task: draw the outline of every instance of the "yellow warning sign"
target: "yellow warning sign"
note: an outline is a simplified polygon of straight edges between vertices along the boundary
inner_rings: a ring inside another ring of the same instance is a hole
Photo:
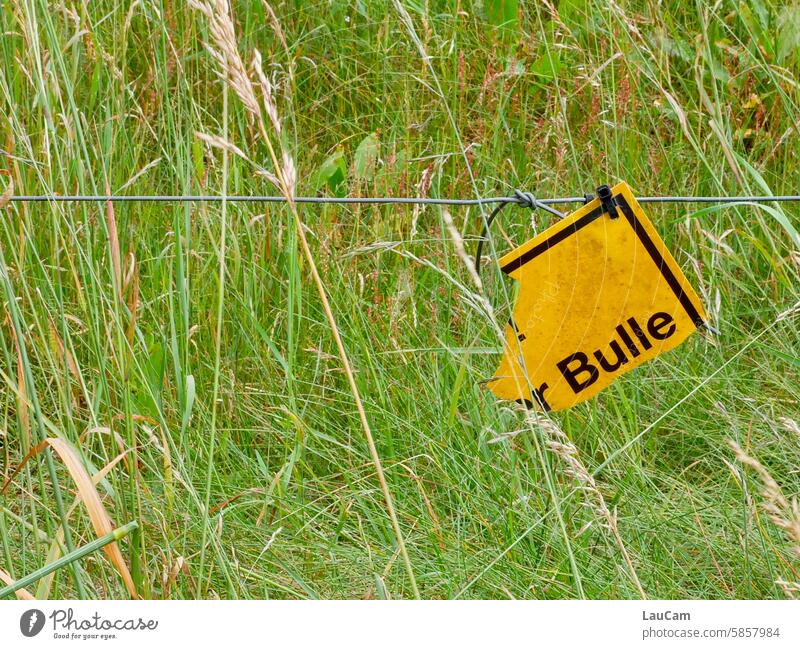
[[[506,331],[505,354],[488,388],[500,399],[516,400],[546,410],[563,410],[594,396],[621,375],[679,344],[707,320],[701,302],[626,183],[619,183],[603,199],[595,199],[499,260],[501,269],[519,282],[519,296]]]

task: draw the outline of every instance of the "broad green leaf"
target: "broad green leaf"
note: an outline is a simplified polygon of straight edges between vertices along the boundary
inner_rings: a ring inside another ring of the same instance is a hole
[[[778,63],[782,62],[793,53],[797,51],[800,46],[800,7],[794,6],[787,6],[781,12],[778,18],[777,41],[777,51]]]
[[[361,180],[365,180],[373,177],[377,166],[379,150],[379,141],[376,134],[372,133],[365,137],[358,146],[354,155],[354,174],[357,179]]]
[[[552,50],[549,54],[545,54],[534,62],[530,67],[530,72],[535,75],[547,79],[553,79],[559,74],[561,67],[561,62],[559,54]]]
[[[145,361],[144,366],[151,389],[155,395],[160,395],[163,385],[165,366],[165,352],[160,342],[155,342],[148,347],[148,355]]]
[[[516,29],[518,25],[518,0],[486,0],[486,5],[487,18],[491,24],[509,31]]]
[[[669,55],[687,64],[692,64],[695,58],[695,54],[693,49],[686,40],[671,37],[674,35],[669,36],[657,29],[651,38],[652,42]]]
[[[345,180],[346,178],[346,165],[343,152],[340,149],[326,159],[319,168],[315,177],[314,188],[317,192],[326,187],[330,192],[336,196],[344,196],[346,192]]]

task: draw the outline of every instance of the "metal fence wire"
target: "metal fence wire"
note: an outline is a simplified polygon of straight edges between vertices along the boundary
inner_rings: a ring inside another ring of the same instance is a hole
[[[479,274],[484,244],[487,240],[488,229],[506,205],[513,204],[525,208],[542,209],[560,217],[565,215],[551,206],[581,203],[585,204],[594,199],[594,195],[545,198],[538,198],[528,191],[516,190],[513,195],[475,198],[387,197],[339,197],[299,196],[291,198],[297,204],[377,204],[464,206],[494,205],[493,211],[483,221],[483,228],[476,247],[475,268]],[[150,202],[203,203],[235,202],[256,203],[286,203],[290,199],[280,195],[85,195],[12,195],[9,201],[23,203],[107,202],[122,203],[146,203]],[[740,204],[770,202],[800,202],[800,195],[750,195],[724,196],[653,196],[637,197],[638,203],[669,203]]]
[[[506,204],[511,203],[526,207],[546,205],[585,203],[588,195],[552,198],[535,198],[532,194],[518,190],[513,196],[504,196],[467,199],[453,198],[393,197],[320,197],[298,196],[292,199],[297,203],[368,204],[473,205]],[[17,195],[10,198],[11,202],[192,202],[249,202],[282,203],[287,202],[286,196],[257,195],[60,195]],[[800,195],[753,195],[751,196],[657,196],[637,197],[638,203],[718,203],[779,202],[800,202]],[[531,206],[531,197],[535,204]]]

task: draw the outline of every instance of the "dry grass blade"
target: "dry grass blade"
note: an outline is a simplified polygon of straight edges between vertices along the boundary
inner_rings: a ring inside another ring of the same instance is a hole
[[[783,591],[787,598],[792,599],[797,599],[800,592],[800,582],[793,582],[787,581],[783,579],[777,579],[776,583]]]
[[[114,290],[118,300],[121,301],[122,281],[121,258],[117,226],[113,204],[111,201],[106,201],[106,215],[109,243],[111,254],[114,282]],[[110,187],[106,182],[106,193],[110,196]]]
[[[281,125],[273,95],[273,87],[269,79],[263,71],[261,53],[256,49],[253,55],[252,68],[258,79],[261,87],[263,100],[264,108],[276,134],[280,136],[281,130]]]
[[[59,360],[66,365],[70,373],[78,383],[81,379],[80,371],[72,354],[65,344],[63,340],[59,334],[54,321],[48,312],[48,320],[50,336]]]
[[[199,131],[195,131],[195,136],[200,140],[212,147],[227,151],[247,161],[250,161],[247,155],[238,147],[229,141],[219,136],[204,133]]]
[[[14,592],[20,600],[35,600],[35,597],[31,593],[24,589],[19,589]],[[6,572],[2,569],[0,569],[0,580],[4,581],[9,586],[16,581]]]
[[[268,16],[269,21],[272,28],[279,38],[286,54],[288,60],[290,56],[287,40],[276,14],[270,4],[266,0],[262,0],[262,4]]]
[[[169,598],[172,587],[176,582],[179,575],[184,575],[190,583],[194,583],[188,563],[184,556],[178,556],[168,571],[165,565],[163,572],[162,579],[163,592],[162,596],[165,601]]]
[[[13,178],[10,173],[5,170],[0,170],[4,175],[8,175],[9,182],[6,188],[0,196],[0,209],[6,206],[10,201],[13,195],[14,191],[14,185]]]
[[[16,381],[17,387],[16,393],[18,413],[23,442],[23,449],[26,450],[30,448],[32,441],[28,398],[26,384],[24,379],[23,362],[21,351],[15,328],[8,321],[10,334],[13,341],[17,359],[16,367],[17,373]]]
[[[246,67],[238,51],[233,21],[231,17],[229,3],[225,0],[189,0],[189,6],[202,13],[207,19],[210,34],[216,48],[206,44],[206,48],[219,65],[218,72],[221,78],[228,82],[247,110],[254,116],[258,115],[260,111],[253,86],[247,74]]]
[[[162,158],[158,158],[153,160],[142,168],[140,171],[135,174],[118,189],[117,192],[118,194],[122,192],[128,188],[135,183],[138,179],[157,166],[161,162]]]
[[[797,436],[798,441],[800,441],[800,426],[798,422],[788,417],[779,417],[778,420],[786,430],[792,433]]]
[[[782,321],[792,317],[800,312],[800,300],[793,305],[784,311],[780,313],[776,319],[776,322]]]
[[[800,506],[796,499],[789,500],[784,494],[780,486],[765,467],[757,460],[749,455],[737,444],[730,439],[728,442],[740,462],[754,471],[759,477],[762,483],[761,493],[764,500],[761,506],[775,526],[782,530],[792,545],[791,549],[796,558],[800,559]]]
[[[12,480],[30,459],[43,451],[48,446],[55,451],[65,465],[77,488],[80,498],[85,505],[93,527],[98,538],[110,533],[115,529],[111,519],[102,503],[99,493],[75,450],[66,441],[56,438],[48,438],[33,448],[14,471],[0,490],[0,494],[5,493]],[[112,542],[103,548],[109,559],[119,573],[131,597],[138,597],[131,575],[116,542]]]
[[[130,319],[126,331],[126,337],[129,345],[133,346],[134,336],[136,328],[137,315],[139,306],[139,279],[138,266],[134,252],[128,253],[129,266],[129,270],[124,280],[124,289],[130,288],[127,304],[128,309],[130,312]]]
[[[56,537],[52,542],[45,561],[45,566],[53,563],[59,559],[64,538],[64,532],[63,528],[59,528],[56,533]],[[96,473],[92,477],[92,481],[95,486],[107,476],[110,472],[121,460],[125,459],[129,451],[125,450],[113,459]],[[51,573],[42,578],[37,589],[37,599],[48,599],[53,580],[56,573]],[[82,501],[82,497],[80,491],[65,514],[68,520],[73,512]]]
[[[469,274],[472,281],[479,292],[483,292],[482,280],[475,269],[473,261],[469,257],[466,252],[461,234],[456,227],[449,210],[443,208],[442,215],[444,220],[449,234],[459,257],[464,264]]]

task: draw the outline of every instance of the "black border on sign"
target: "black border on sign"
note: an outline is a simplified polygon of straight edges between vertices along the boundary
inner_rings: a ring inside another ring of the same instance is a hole
[[[704,325],[703,319],[662,255],[655,243],[650,237],[623,195],[619,194],[614,196],[617,206],[621,208],[626,220],[656,265],[659,271],[689,317],[698,328]],[[545,252],[603,215],[604,209],[600,206],[581,217],[569,226],[551,236],[500,268],[504,273],[509,274]]]
[[[556,233],[549,238],[538,244],[501,268],[504,273],[508,274],[520,268],[530,261],[537,257],[568,237],[588,225],[604,213],[601,205],[575,221],[570,225]]]

